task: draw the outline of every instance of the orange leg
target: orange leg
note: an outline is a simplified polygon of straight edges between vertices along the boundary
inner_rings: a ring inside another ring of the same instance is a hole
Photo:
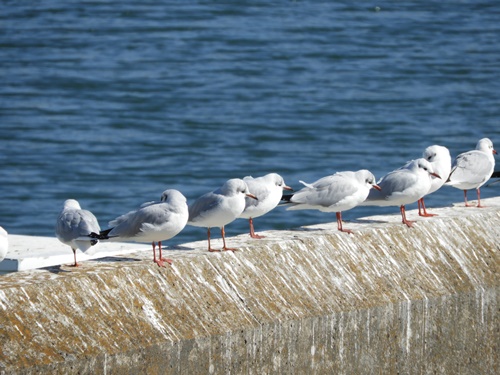
[[[467,199],[467,190],[464,190],[464,197],[465,207],[472,207],[472,205],[469,205]]]
[[[226,246],[225,235],[225,231],[223,225],[221,228],[221,233],[223,241],[223,251],[237,251],[237,249],[233,248],[229,248]]]
[[[485,208],[486,206],[481,205],[480,198],[480,190],[478,187],[477,191],[478,203],[477,207],[480,208]]]
[[[170,265],[172,265],[172,260],[168,258],[163,258],[162,255],[162,245],[161,241],[158,242],[159,250],[159,260],[163,262],[167,262]]]
[[[438,214],[432,214],[427,212],[426,209],[424,201],[424,198],[422,198],[418,200],[418,204],[419,216],[426,217],[438,216],[436,215]]]
[[[253,221],[253,219],[251,218],[249,218],[250,232],[250,234],[251,238],[260,239],[265,238],[265,236],[257,235],[254,230]]]
[[[160,267],[164,267],[164,264],[162,260],[161,259],[161,255],[159,259],[156,258],[156,243],[154,242],[152,242],[153,254],[153,259],[154,263],[155,263]]]
[[[354,233],[351,230],[347,229],[343,229],[342,224],[342,219],[341,212],[337,212],[336,215],[337,220],[338,228],[339,231],[344,232],[351,234]]]
[[[405,206],[403,205],[400,206],[400,210],[402,217],[402,222],[408,226],[408,227],[412,227],[414,222],[412,221],[407,220],[406,215]]]

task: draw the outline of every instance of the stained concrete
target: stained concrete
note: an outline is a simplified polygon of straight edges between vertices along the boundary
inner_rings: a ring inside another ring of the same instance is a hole
[[[72,264],[74,261],[74,256],[70,246],[61,243],[57,238],[52,237],[15,235],[9,234],[9,249],[6,258],[0,264],[0,272],[22,271],[66,264]],[[97,259],[119,255],[123,255],[140,251],[149,251],[152,255],[152,248],[150,244],[115,242],[110,242],[100,241],[98,244],[92,247],[86,252],[77,251],[77,262],[93,259]]]
[[[239,252],[207,253],[205,241],[190,243],[167,253],[175,262],[171,267],[159,268],[151,260],[151,254],[143,252],[83,262],[79,269],[63,266],[0,275],[0,373],[121,374],[167,373],[178,374],[314,374],[395,374],[400,373],[499,374],[499,297],[500,198],[484,200],[485,209],[454,207],[433,210],[439,217],[420,219],[412,230],[401,224],[399,215],[369,217],[348,225],[356,234],[339,233],[334,223],[291,230],[266,232],[267,239],[253,240],[245,234],[229,240],[240,248]],[[417,218],[414,211],[407,211],[411,219]]]

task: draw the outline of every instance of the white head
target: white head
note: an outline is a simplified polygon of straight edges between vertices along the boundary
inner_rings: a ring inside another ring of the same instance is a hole
[[[487,153],[497,154],[497,151],[494,149],[492,141],[488,138],[484,138],[480,140],[479,140],[476,146],[476,150],[479,150],[484,152]]]
[[[161,202],[172,203],[186,203],[187,201],[184,195],[179,191],[175,189],[168,189],[163,192],[161,197],[160,200]]]
[[[417,170],[421,171],[438,178],[442,178],[436,173],[435,174],[432,164],[424,158],[420,158],[413,161],[409,164],[410,168],[409,169]]]
[[[270,180],[276,187],[280,187],[280,188],[288,190],[293,190],[288,186],[286,185],[284,180],[283,177],[276,173],[270,173],[264,176],[267,179],[265,180]]]
[[[252,194],[251,194],[246,183],[241,179],[238,179],[234,178],[236,179],[231,179],[226,181],[219,190],[222,194],[229,196],[232,196],[240,194],[254,198],[256,197]]]
[[[357,180],[363,184],[366,184],[369,188],[373,187],[380,191],[380,187],[376,184],[376,181],[375,176],[369,171],[364,169],[355,172],[355,177],[356,175]]]
[[[64,202],[64,209],[81,209],[81,207],[78,201],[74,199],[69,199]]]
[[[433,145],[428,147],[424,150],[422,157],[424,158],[431,163],[440,162],[442,161],[445,162],[449,161],[450,165],[451,163],[451,156],[449,151],[446,147],[437,145]]]

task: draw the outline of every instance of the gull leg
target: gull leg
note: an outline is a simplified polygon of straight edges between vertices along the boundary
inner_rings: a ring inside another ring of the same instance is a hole
[[[210,252],[212,252],[219,251],[211,248],[210,239],[210,229],[209,227],[207,232],[208,240],[208,251]]]
[[[76,256],[76,249],[72,248],[72,250],[74,254],[74,265],[73,263],[72,267],[77,267],[80,265],[77,263]]]
[[[161,241],[158,242],[159,250],[159,260],[163,262],[167,262],[170,265],[172,265],[172,260],[168,258],[163,258],[162,255],[162,245]]]
[[[407,220],[406,215],[405,206],[403,205],[400,206],[400,210],[402,217],[402,222],[408,226],[409,227],[413,227],[413,223],[415,222]]]
[[[467,190],[464,190],[464,195],[465,207],[470,207],[473,205],[469,205],[467,199]]]
[[[422,198],[418,200],[418,202],[419,216],[426,217],[438,216],[436,215],[438,214],[432,214],[427,212],[426,209],[424,201],[424,198]],[[422,212],[421,210],[422,207]]]
[[[477,191],[478,203],[477,207],[480,208],[485,208],[486,206],[481,205],[480,198],[480,190],[478,187]]]
[[[161,255],[159,259],[156,258],[156,243],[154,242],[152,242],[153,254],[153,259],[154,263],[155,263],[160,267],[164,267],[164,264],[162,260],[161,259]]]
[[[237,251],[237,249],[233,248],[229,248],[226,246],[225,237],[225,231],[223,225],[221,228],[221,233],[223,241],[223,247],[222,251]]]
[[[265,238],[265,236],[257,235],[254,230],[253,221],[253,219],[251,218],[249,218],[250,232],[250,234],[251,238],[260,239]]]
[[[342,224],[342,219],[341,212],[337,212],[336,215],[337,220],[338,228],[339,231],[344,232],[351,234],[353,234],[353,232],[351,230],[347,229],[343,229]]]

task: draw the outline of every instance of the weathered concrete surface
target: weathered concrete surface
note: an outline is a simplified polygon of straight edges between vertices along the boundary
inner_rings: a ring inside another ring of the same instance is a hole
[[[167,252],[174,262],[172,267],[159,268],[151,261],[149,252],[87,262],[79,269],[63,267],[0,276],[0,373],[129,374],[160,373],[199,374],[290,374],[394,374],[398,373],[499,374],[499,287],[500,197],[483,201],[491,207],[484,209],[458,207],[432,210],[440,217],[419,220],[411,230],[401,224],[399,215],[372,218],[348,225],[357,232],[353,235],[337,232],[335,223],[287,231],[267,231],[265,240],[252,240],[246,235],[231,239],[231,245],[240,245],[238,253],[207,253],[205,241],[185,245],[186,249]]]
[[[71,265],[74,261],[73,252],[69,246],[62,243],[55,237],[27,236],[9,234],[9,249],[6,258],[0,264],[0,272],[22,271],[52,266],[66,264]],[[115,242],[106,242],[102,241],[85,253],[77,249],[77,258],[78,262],[88,260],[127,254],[139,251],[152,251],[150,244]]]

